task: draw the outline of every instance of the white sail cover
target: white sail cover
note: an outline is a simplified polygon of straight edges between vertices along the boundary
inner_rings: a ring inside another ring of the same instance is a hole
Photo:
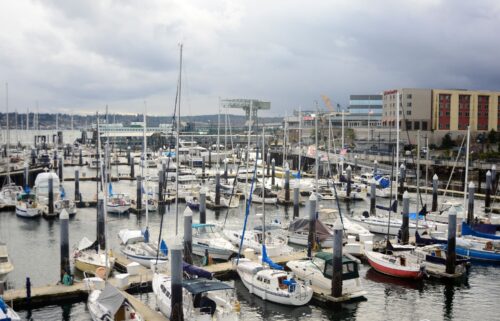
[[[107,284],[97,299],[97,302],[107,309],[114,318],[116,313],[119,309],[123,303],[125,299],[123,295],[116,288],[109,284]]]

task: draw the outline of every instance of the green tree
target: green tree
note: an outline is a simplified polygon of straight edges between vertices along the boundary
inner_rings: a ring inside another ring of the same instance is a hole
[[[451,136],[448,132],[443,138],[441,144],[441,148],[444,149],[450,149],[456,146],[456,144],[454,140],[452,140]]]

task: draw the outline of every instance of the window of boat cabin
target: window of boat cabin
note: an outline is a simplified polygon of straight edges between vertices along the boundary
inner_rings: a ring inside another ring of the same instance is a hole
[[[313,264],[317,266],[319,269],[319,270],[323,271],[325,266],[325,262],[324,260],[320,258],[314,257],[312,263],[313,261]]]
[[[4,263],[8,262],[8,258],[6,257],[0,257],[0,263]]]
[[[160,288],[165,295],[169,298],[171,297],[170,294],[170,293],[167,289],[162,283],[160,286]]]

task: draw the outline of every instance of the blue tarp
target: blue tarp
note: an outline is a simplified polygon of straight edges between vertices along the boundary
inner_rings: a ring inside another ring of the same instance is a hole
[[[162,238],[160,245],[160,250],[163,255],[167,256],[168,254],[168,248],[166,243]]]

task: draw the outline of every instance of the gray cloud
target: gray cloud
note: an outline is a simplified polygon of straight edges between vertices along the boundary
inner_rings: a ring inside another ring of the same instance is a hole
[[[95,110],[109,104],[111,111],[138,112],[146,99],[151,113],[171,115],[178,70],[178,42],[184,42],[183,114],[217,113],[219,97],[250,97],[272,101],[272,110],[267,114],[282,115],[296,107],[312,108],[322,94],[329,95],[333,101],[346,104],[351,93],[374,93],[397,87],[419,87],[464,88],[500,90],[500,46],[496,34],[500,28],[500,3],[494,0],[474,2],[464,0],[356,1],[183,1],[177,0],[129,1],[39,1],[21,0],[4,4],[0,16],[0,73],[9,84],[12,109],[24,110],[38,100],[45,110]]]

